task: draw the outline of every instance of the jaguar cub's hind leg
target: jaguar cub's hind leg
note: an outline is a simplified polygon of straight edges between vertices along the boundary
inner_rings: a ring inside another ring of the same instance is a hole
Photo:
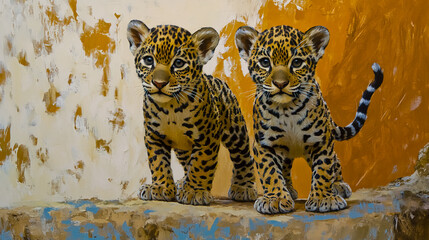
[[[274,148],[265,146],[255,143],[254,146],[254,153],[257,160],[257,166],[261,182],[264,192],[263,196],[258,198],[255,202],[254,207],[258,212],[266,214],[286,213],[294,210],[294,201],[286,186],[286,183],[282,172],[281,165],[282,157],[277,154]]]
[[[333,190],[334,194],[336,194],[344,198],[348,198],[351,196],[352,192],[351,188],[350,187],[343,179],[341,167],[339,160],[335,154],[334,157],[334,166],[335,180],[333,184]]]
[[[339,163],[334,151],[330,151],[329,148],[323,148],[318,151],[314,151],[311,155],[312,171],[312,175],[311,190],[307,201],[304,208],[308,211],[317,212],[326,212],[340,210],[345,208],[347,204],[343,197],[335,189],[335,185],[336,177],[334,173],[335,169]],[[333,147],[333,144],[329,146]],[[341,186],[341,182],[339,182]]]
[[[177,180],[175,184],[178,192],[183,188],[183,185],[186,177],[186,173],[187,173],[190,167],[190,160],[192,151],[188,151],[184,150],[174,149],[174,151],[179,162],[183,167],[184,169],[185,176],[178,180]]]
[[[173,179],[172,172],[170,164],[170,158],[171,148],[165,145],[160,141],[156,139],[150,137],[150,135],[145,137],[145,142],[148,153],[149,165],[152,175],[152,184],[144,184],[140,189],[138,195],[140,199],[145,200],[152,200],[171,201],[175,200],[176,191],[176,187]]]
[[[293,159],[288,158],[284,158],[286,159],[283,159],[283,171],[282,169],[283,176],[285,180],[286,186],[293,199],[294,200],[298,198],[298,193],[293,187],[292,183],[291,172],[293,161]],[[285,154],[287,154],[286,152]]]
[[[214,143],[207,146],[194,146],[190,157],[189,168],[185,173],[184,180],[180,184],[176,198],[179,203],[195,205],[208,205],[213,199],[211,192],[214,175],[217,164],[217,157],[219,149],[219,143]]]
[[[249,140],[243,119],[241,126],[237,125],[233,126],[224,133],[222,140],[225,146],[229,151],[231,160],[233,163],[233,176],[231,182],[231,186],[228,193],[229,198],[236,201],[254,201],[257,197],[257,192],[255,188],[255,180],[254,161],[250,154],[249,144]]]

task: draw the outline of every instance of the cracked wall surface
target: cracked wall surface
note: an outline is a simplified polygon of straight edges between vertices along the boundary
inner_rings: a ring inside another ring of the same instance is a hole
[[[331,40],[318,67],[317,74],[325,98],[337,123],[344,125],[352,120],[361,94],[372,77],[371,65],[375,60],[384,68],[385,80],[381,89],[374,95],[365,126],[355,139],[337,144],[336,150],[342,162],[344,178],[354,189],[382,186],[399,177],[411,175],[416,159],[416,153],[429,139],[429,122],[427,118],[429,111],[429,74],[425,65],[429,58],[428,2],[421,0],[411,2],[403,0],[393,1],[333,1],[287,0],[205,1],[191,0],[169,1],[92,1],[70,0],[66,1],[36,0],[32,1],[1,1],[0,18],[1,23],[0,42],[0,206],[7,207],[30,201],[63,201],[96,198],[104,200],[125,200],[133,197],[141,184],[151,180],[143,139],[142,94],[126,39],[126,26],[131,19],[140,19],[150,26],[161,24],[175,24],[186,28],[192,32],[204,26],[213,26],[220,34],[221,40],[214,57],[205,67],[205,71],[225,80],[237,96],[250,130],[252,122],[251,115],[253,86],[244,63],[240,59],[234,43],[234,32],[242,25],[250,25],[260,30],[280,24],[291,25],[304,31],[315,25],[324,25],[330,30]],[[220,153],[220,163],[215,180],[213,192],[214,196],[226,196],[232,166],[224,149]],[[310,187],[310,171],[303,160],[296,160],[293,171],[293,180],[302,199],[306,197]],[[176,179],[183,175],[183,170],[175,160],[172,168]]]

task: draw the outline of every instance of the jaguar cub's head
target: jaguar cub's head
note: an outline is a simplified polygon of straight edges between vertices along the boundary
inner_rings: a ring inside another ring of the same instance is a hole
[[[314,27],[303,33],[297,29],[287,26],[279,26],[271,28],[260,33],[254,29],[248,26],[243,26],[238,29],[235,38],[240,55],[248,64],[248,69],[253,80],[257,85],[257,91],[266,93],[275,102],[282,104],[288,103],[303,94],[307,94],[309,83],[313,79],[317,62],[323,55],[326,47],[329,41],[329,32],[325,27],[319,26]]]
[[[202,28],[193,34],[182,28],[171,25],[164,25],[155,27],[150,29],[142,22],[138,20],[132,20],[128,26],[127,38],[130,44],[130,49],[135,57],[135,64],[137,73],[141,81],[146,94],[157,102],[165,103],[175,99],[178,101],[186,94],[190,94],[194,91],[195,83],[192,81],[200,78],[202,73],[202,67],[210,60],[219,41],[219,34],[212,28]]]

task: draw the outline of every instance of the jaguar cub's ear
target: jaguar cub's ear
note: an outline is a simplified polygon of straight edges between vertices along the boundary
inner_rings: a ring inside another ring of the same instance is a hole
[[[216,30],[210,27],[204,27],[192,34],[192,38],[197,47],[198,47],[200,60],[203,65],[207,63],[212,57],[215,49],[217,46],[219,42],[220,37]]]
[[[311,47],[313,52],[316,56],[317,60],[318,60],[323,56],[324,52],[325,49],[329,42],[330,36],[328,29],[322,26],[315,26],[306,31],[304,35],[303,41],[306,41],[302,45],[307,44]]]
[[[141,44],[148,35],[149,33],[149,28],[142,22],[138,20],[133,20],[129,22],[127,30],[127,37],[130,45],[130,49],[133,55],[136,55],[137,51]]]
[[[246,26],[242,26],[236,31],[235,38],[236,45],[239,51],[239,54],[242,59],[243,57],[243,60],[248,61],[248,60],[250,56],[250,52],[254,44],[257,39],[259,32],[252,28],[253,27]]]

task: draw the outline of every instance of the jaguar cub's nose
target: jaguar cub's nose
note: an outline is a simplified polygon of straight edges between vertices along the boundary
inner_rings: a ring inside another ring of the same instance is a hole
[[[273,80],[273,84],[280,89],[282,89],[288,85],[288,81],[286,80],[287,81],[283,80],[281,81],[275,80]]]
[[[152,81],[155,86],[160,90],[166,85],[168,84],[168,81],[164,81],[154,80]]]

